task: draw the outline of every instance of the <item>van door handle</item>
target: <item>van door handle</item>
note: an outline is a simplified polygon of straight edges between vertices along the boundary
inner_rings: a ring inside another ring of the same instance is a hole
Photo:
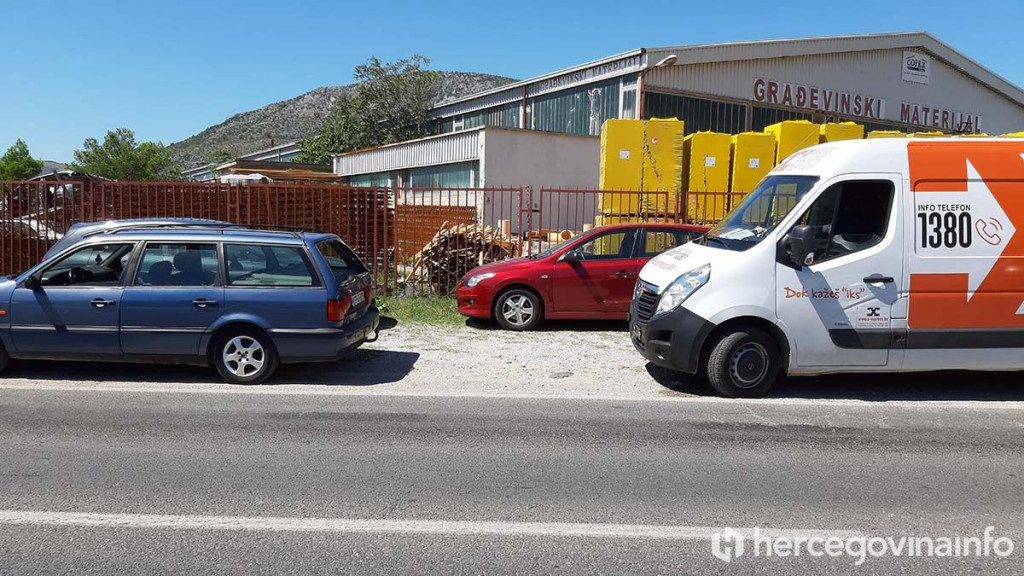
[[[98,298],[91,301],[90,304],[94,307],[99,308],[103,308],[107,306],[112,306],[116,304],[116,302],[112,300],[107,300]]]
[[[192,301],[193,305],[199,308],[205,308],[209,306],[215,306],[219,303],[217,301],[204,299],[197,299]]]
[[[890,276],[869,276],[863,278],[863,282],[866,283],[878,284],[881,283],[885,284],[888,283],[895,283],[894,278]]]
[[[629,272],[625,270],[620,270],[622,271],[617,272],[614,276],[618,278],[629,278],[633,277],[633,273]]]

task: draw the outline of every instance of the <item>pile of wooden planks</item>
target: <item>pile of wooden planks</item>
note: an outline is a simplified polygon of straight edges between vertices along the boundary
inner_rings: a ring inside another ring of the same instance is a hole
[[[476,224],[459,224],[450,226],[447,220],[428,243],[416,254],[412,267],[405,280],[407,286],[413,286],[419,290],[443,294],[449,294],[465,274],[478,266],[511,257],[516,253],[516,241],[502,235],[500,231],[488,226],[480,226]]]

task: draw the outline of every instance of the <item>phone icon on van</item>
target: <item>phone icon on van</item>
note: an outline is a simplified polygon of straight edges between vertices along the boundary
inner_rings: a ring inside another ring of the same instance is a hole
[[[1003,231],[1003,226],[1000,221],[993,217],[990,217],[987,222],[982,219],[978,219],[975,224],[975,228],[980,237],[987,243],[994,246],[998,245],[1003,241],[999,233]]]

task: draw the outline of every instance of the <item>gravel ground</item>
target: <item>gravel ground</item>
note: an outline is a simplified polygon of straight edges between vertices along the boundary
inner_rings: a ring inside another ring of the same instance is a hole
[[[647,363],[631,346],[625,322],[546,322],[538,331],[518,333],[499,330],[495,324],[472,322],[463,326],[439,327],[385,320],[379,339],[340,361],[326,364],[285,365],[263,388],[287,392],[358,392],[440,395],[499,395],[649,398],[715,396],[710,387],[693,377],[664,370]],[[980,401],[1023,402],[1024,390],[1020,385],[1020,373],[947,372],[933,373],[853,374],[781,379],[766,399],[856,400],[873,402],[897,400]],[[212,368],[118,364],[47,362],[14,362],[0,380],[0,387],[34,387],[132,389],[144,388],[192,390],[230,391],[254,388],[226,385]]]
[[[636,352],[630,341],[625,323],[575,323],[550,323],[541,330],[526,333],[508,332],[487,324],[441,329],[419,325],[402,325],[383,331],[378,341],[368,345],[353,358],[354,363],[371,367],[380,359],[417,355],[410,371],[401,383],[401,387],[449,391],[468,390],[485,393],[512,393],[632,396],[672,392],[654,379],[648,369],[646,360]],[[667,372],[654,369],[656,375],[663,380],[672,378]]]
[[[284,365],[265,386],[314,390],[321,388],[367,388],[384,391],[453,394],[534,394],[636,397],[680,394],[658,382],[652,373],[668,385],[677,376],[647,365],[629,341],[626,323],[548,323],[542,330],[526,333],[506,332],[489,323],[452,327],[440,327],[407,323],[398,324],[386,318],[379,339],[360,348],[348,358],[329,364]],[[0,385],[17,386],[77,386],[86,387],[159,386],[170,383],[186,383],[191,387],[226,386],[212,369],[181,366],[47,362],[14,362],[0,381]]]

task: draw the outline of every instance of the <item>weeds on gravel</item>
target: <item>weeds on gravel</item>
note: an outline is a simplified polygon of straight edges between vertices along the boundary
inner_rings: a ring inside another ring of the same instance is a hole
[[[465,325],[465,317],[458,313],[456,301],[453,297],[433,296],[416,297],[412,296],[378,296],[378,304],[382,316],[390,317],[402,322],[414,323],[435,326],[449,326],[453,327]]]

